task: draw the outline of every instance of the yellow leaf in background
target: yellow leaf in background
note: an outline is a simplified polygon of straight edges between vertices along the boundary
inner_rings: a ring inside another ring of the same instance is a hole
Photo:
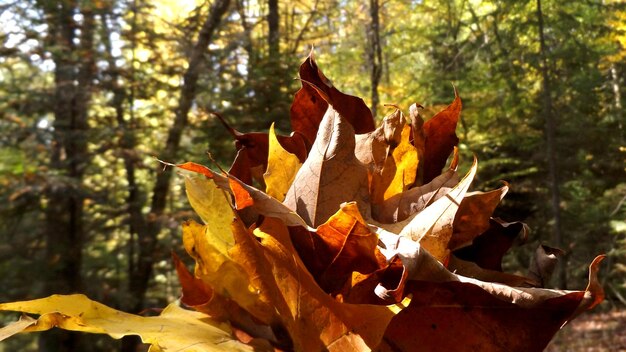
[[[276,136],[273,123],[269,131],[269,142],[268,163],[267,170],[263,176],[266,184],[266,193],[269,195],[282,202],[298,171],[302,165],[296,155],[288,152],[281,146]]]
[[[374,203],[379,203],[405,191],[415,182],[418,163],[419,163],[417,149],[411,144],[410,140],[411,126],[405,124],[402,130],[400,143],[393,149],[391,153],[386,159],[383,167],[380,173],[374,173],[372,181],[372,197]]]
[[[269,322],[274,312],[266,303],[262,302],[260,295],[255,288],[250,285],[250,278],[240,264],[234,261],[229,253],[222,253],[219,249],[221,244],[219,240],[209,235],[209,225],[204,226],[193,221],[183,222],[183,244],[189,255],[196,261],[195,276],[213,289],[215,294],[232,299],[258,319],[264,322]],[[232,231],[229,224],[228,232],[232,237]],[[233,223],[232,218],[228,217]]]
[[[186,192],[190,203],[193,208],[207,226],[206,229],[206,235],[211,238],[211,244],[222,254],[227,255],[229,249],[233,247],[234,241],[230,228],[230,225],[234,216],[233,210],[230,201],[230,196],[217,186],[214,181],[203,176],[191,175],[185,175],[185,182]]]
[[[211,317],[202,313],[186,310],[173,303],[166,307],[159,316],[144,317],[122,312],[91,300],[83,295],[54,295],[46,298],[28,301],[0,304],[0,310],[15,311],[40,315],[39,319],[24,318],[2,329],[2,333],[13,326],[12,333],[22,332],[44,331],[54,327],[58,327],[67,330],[106,334],[116,339],[130,335],[139,335],[144,343],[152,344],[151,351],[253,351],[253,348],[238,341],[233,336],[229,324],[211,321]],[[0,339],[11,335],[0,334]]]

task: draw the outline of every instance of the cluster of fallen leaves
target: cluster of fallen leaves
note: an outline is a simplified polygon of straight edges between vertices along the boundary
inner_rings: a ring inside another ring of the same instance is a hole
[[[173,256],[184,295],[156,317],[142,317],[119,312],[81,296],[56,296],[34,301],[0,304],[0,310],[12,310],[41,315],[37,320],[24,315],[21,320],[0,330],[0,340],[21,331],[41,331],[52,327],[122,336],[138,333],[153,351],[274,350],[318,351],[541,351],[565,323],[603,300],[603,292],[596,278],[601,255],[590,264],[589,284],[585,291],[564,291],[541,288],[553,269],[558,250],[539,246],[527,277],[503,272],[501,264],[504,253],[526,236],[526,225],[491,217],[495,208],[507,192],[508,184],[489,192],[468,192],[477,170],[476,159],[466,175],[457,174],[456,127],[462,105],[458,94],[449,106],[424,123],[417,104],[410,106],[408,118],[398,107],[376,128],[370,111],[361,99],[339,92],[321,72],[311,55],[300,67],[301,88],[295,96],[291,111],[292,135],[278,137],[272,127],[268,133],[241,133],[227,126],[236,139],[238,154],[229,172],[217,172],[193,162],[175,165],[184,176],[188,199],[204,224],[191,221],[183,223],[183,245],[196,264],[192,275],[177,256]]]

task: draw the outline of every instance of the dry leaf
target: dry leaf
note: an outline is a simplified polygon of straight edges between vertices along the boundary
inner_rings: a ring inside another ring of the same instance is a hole
[[[395,111],[384,118],[380,126],[375,130],[369,133],[356,135],[356,144],[355,155],[360,162],[375,171],[379,171],[382,167],[387,157],[389,149],[398,145],[401,140],[401,134],[406,120],[400,109],[395,109]]]
[[[316,227],[324,222],[337,211],[343,202],[356,201],[362,214],[368,214],[367,171],[364,166],[359,163],[354,154],[355,144],[354,131],[352,127],[339,113],[329,106],[322,122],[316,139],[309,156],[299,171],[285,198],[284,204],[291,209],[295,210],[310,226]]]
[[[406,237],[418,242],[436,258],[443,263],[449,255],[448,245],[453,233],[452,227],[455,215],[463,198],[473,179],[477,168],[477,162],[475,159],[472,167],[466,176],[451,190],[443,197],[433,203],[421,212],[400,232],[400,236]]]
[[[361,98],[345,94],[336,89],[332,84],[323,74],[315,62],[312,50],[310,54],[300,67],[299,74],[302,81],[302,88],[296,93],[291,108],[291,122],[293,130],[302,134],[309,145],[314,143],[321,122],[328,109],[329,104],[334,106],[338,113],[342,115],[353,127],[357,134],[363,134],[375,130],[374,120],[371,112]]]
[[[548,283],[558,263],[558,259],[566,253],[559,249],[550,247],[543,245],[539,245],[531,261],[528,276],[539,282],[539,287],[544,287],[546,283]]]
[[[230,253],[234,247],[230,248],[227,254],[220,252],[220,240],[209,235],[208,225],[203,226],[192,221],[183,223],[183,243],[188,254],[196,261],[195,276],[200,279],[208,286],[212,288],[213,292],[217,295],[231,299],[249,312],[258,320],[268,324],[275,319],[275,312],[268,302],[262,301],[258,292],[249,285],[250,278],[242,266],[232,258]],[[238,221],[226,215],[225,218],[232,223]],[[232,230],[228,232],[232,235]]]
[[[313,234],[320,239],[314,242],[317,246],[309,249],[316,253],[317,270],[312,270],[311,266],[307,265],[322,289],[328,293],[335,294],[341,289],[354,272],[368,274],[386,266],[385,259],[377,248],[378,236],[370,230],[359,212],[355,202],[350,202],[342,205],[339,211],[326,222],[318,227]]]
[[[406,220],[412,215],[416,215],[432,203],[449,192],[453,187],[459,183],[459,177],[455,170],[448,170],[434,179],[428,184],[405,191],[386,200],[381,205],[375,204],[372,205],[372,215],[375,220],[381,223],[389,224],[402,222]],[[408,222],[398,227],[398,234]]]
[[[418,156],[416,148],[412,146],[409,140],[411,131],[411,127],[405,124],[401,131],[401,136],[400,143],[394,147],[386,159],[380,172],[374,171],[372,175],[371,186],[371,202],[375,204],[384,202],[394,196],[401,194],[405,191],[415,182],[418,163]]]
[[[205,224],[210,225],[206,227],[206,235],[213,239],[212,243],[219,252],[225,255],[234,244],[234,240],[230,231],[230,225],[233,212],[229,196],[215,184],[214,180],[199,176],[185,176],[185,183],[186,193],[192,207],[201,218]],[[227,216],[231,213],[231,217]]]
[[[471,192],[466,194],[461,203],[458,210],[453,223],[454,232],[449,245],[450,250],[454,250],[470,244],[474,238],[488,230],[490,226],[490,219],[496,207],[508,191],[508,185],[505,181],[505,185],[499,189],[488,192]]]
[[[302,165],[297,156],[285,150],[280,144],[276,136],[274,128],[274,124],[272,124],[269,134],[269,149],[267,165],[267,170],[263,176],[266,186],[266,194],[271,196],[282,202],[299,169]]]
[[[321,290],[298,257],[290,239],[287,227],[278,219],[266,218],[259,228],[254,230],[254,237],[244,227],[238,227],[235,233],[238,245],[233,254],[246,269],[252,278],[251,283],[257,287],[259,291],[277,310],[279,319],[293,340],[293,349],[307,351],[327,349],[340,351],[347,346],[357,350],[365,345],[372,349],[379,344],[383,332],[393,313],[384,306],[360,305],[345,304],[336,301]]]
[[[474,262],[482,268],[498,271],[502,271],[502,259],[506,253],[516,241],[521,242],[525,241],[528,235],[528,228],[526,224],[518,222],[507,223],[499,219],[490,219],[490,228],[485,232],[474,239],[472,245],[457,250],[453,253],[459,258],[468,261]]]
[[[56,327],[68,330],[105,334],[117,339],[130,335],[139,335],[144,343],[152,344],[152,351],[164,351],[168,350],[181,351],[253,351],[253,347],[243,344],[235,339],[228,324],[213,322],[210,317],[202,313],[182,309],[174,302],[163,310],[159,316],[149,317],[144,317],[121,312],[90,300],[85,295],[54,295],[49,297],[37,300],[0,304],[0,310],[9,311],[16,311],[41,315],[37,320],[25,320],[31,323],[27,327],[25,322],[19,323],[19,327],[24,327],[23,331],[43,331]],[[184,334],[180,331],[184,325]]]
[[[446,163],[448,157],[458,143],[458,138],[455,132],[462,106],[461,100],[455,89],[455,101],[432,118],[424,123],[423,128],[425,150],[423,168],[423,183],[427,183],[440,174]]]

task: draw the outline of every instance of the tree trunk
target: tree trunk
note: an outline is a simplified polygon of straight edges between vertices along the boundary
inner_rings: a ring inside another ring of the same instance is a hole
[[[371,108],[373,116],[376,117],[377,112],[377,108],[380,103],[378,88],[382,75],[382,69],[383,65],[382,60],[382,50],[380,38],[380,22],[379,18],[380,6],[378,0],[370,0],[370,22],[367,28],[368,47],[367,48],[367,59],[370,71],[371,95]]]
[[[268,15],[267,19],[268,23],[268,40],[269,54],[270,60],[278,60],[280,53],[280,48],[279,44],[280,40],[279,25],[279,11],[278,0],[268,0]]]
[[[46,15],[49,34],[47,41],[55,64],[54,79],[54,130],[52,138],[50,168],[53,175],[45,194],[46,204],[45,209],[46,261],[48,273],[45,288],[46,294],[66,294],[80,292],[83,288],[81,280],[82,250],[85,234],[83,222],[83,205],[84,195],[82,180],[89,157],[87,148],[88,110],[95,71],[94,44],[94,14],[88,4],[83,8],[78,9],[83,17],[81,26],[74,19],[74,13],[78,7],[78,3],[68,1],[56,6],[42,5],[42,10]],[[78,349],[78,335],[63,332],[56,332],[52,334],[42,334],[39,343],[40,351],[70,351]],[[76,36],[79,28],[81,37]]]
[[[561,224],[560,196],[556,144],[556,119],[553,112],[553,105],[551,95],[551,86],[547,54],[547,50],[544,33],[544,19],[541,4],[541,0],[536,0],[537,9],[538,31],[540,46],[541,68],[543,90],[542,95],[542,111],[545,121],[545,126],[546,154],[548,170],[548,182],[551,195],[551,204],[553,219],[553,235],[554,245],[559,248],[563,247],[564,242]],[[563,259],[558,268],[557,275],[558,284],[561,289],[567,288],[566,263],[567,254]]]
[[[169,185],[172,174],[171,169],[167,169],[157,175],[152,195],[150,211],[145,220],[146,225],[137,230],[138,239],[137,248],[137,261],[134,265],[129,280],[129,289],[132,300],[129,304],[133,312],[139,312],[144,309],[144,300],[152,274],[158,240],[158,235],[162,227],[163,216],[170,189]],[[175,112],[174,122],[168,133],[166,144],[159,156],[164,160],[174,161],[176,158],[183,132],[188,123],[188,115],[195,97],[198,78],[204,61],[203,57],[223,17],[229,8],[230,0],[216,0],[212,5],[207,18],[201,29],[189,59],[189,64],[184,76],[178,107]],[[133,347],[131,342],[122,349],[131,352]]]

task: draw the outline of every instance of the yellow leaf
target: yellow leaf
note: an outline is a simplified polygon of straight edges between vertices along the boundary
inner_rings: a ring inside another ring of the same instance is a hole
[[[270,322],[274,314],[272,308],[267,305],[254,287],[250,285],[250,278],[241,265],[234,261],[229,253],[222,253],[219,248],[222,244],[220,240],[210,235],[209,225],[203,226],[193,221],[183,222],[183,244],[189,255],[196,260],[195,276],[211,287],[217,295],[233,300],[262,322]],[[229,224],[228,233],[232,237],[232,231]],[[232,217],[223,216],[230,219],[233,223]]]
[[[415,182],[418,163],[419,163],[417,149],[411,144],[410,140],[411,126],[405,124],[402,129],[400,142],[386,159],[383,167],[380,173],[374,173],[372,181],[372,197],[374,203],[380,203],[390,198],[407,190],[409,186]]]
[[[271,196],[282,202],[299,169],[302,165],[296,155],[288,152],[281,146],[276,136],[275,131],[274,124],[271,125],[269,133],[269,146],[267,170],[263,176],[266,186],[266,193]]]
[[[116,339],[129,335],[139,335],[144,343],[152,344],[151,351],[242,351],[252,351],[253,347],[243,344],[235,339],[228,324],[211,321],[211,317],[205,314],[183,309],[174,303],[165,308],[159,316],[149,317],[144,317],[122,312],[91,300],[83,295],[54,295],[46,298],[28,301],[0,304],[0,310],[9,311],[16,311],[40,315],[39,319],[26,319],[20,326],[24,332],[43,331],[56,327],[68,330],[94,333],[107,334]]]
[[[206,234],[211,240],[212,245],[221,253],[226,255],[228,251],[234,244],[234,240],[230,229],[230,225],[234,216],[230,200],[230,196],[217,186],[213,180],[200,175],[185,175],[185,182],[186,192],[190,203],[193,208],[207,226],[206,229]]]

